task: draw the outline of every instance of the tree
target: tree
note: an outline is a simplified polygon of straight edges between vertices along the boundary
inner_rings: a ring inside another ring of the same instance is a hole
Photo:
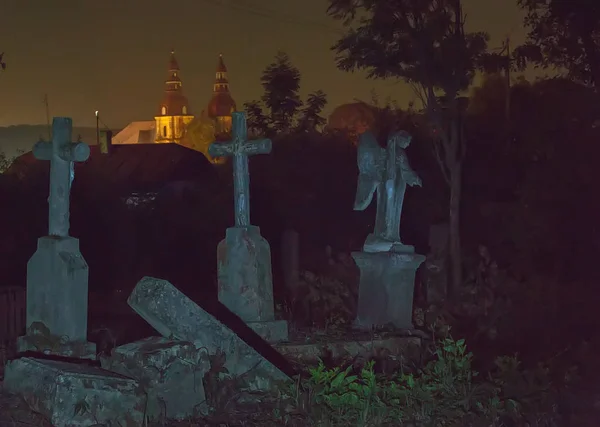
[[[515,56],[521,69],[529,63],[544,67],[566,70],[571,79],[594,86],[600,85],[600,10],[597,0],[580,0],[576,1],[554,0],[518,0],[518,4],[526,13],[524,24],[529,30],[527,42],[515,50]]]
[[[247,127],[250,135],[258,137],[261,136],[266,136],[270,134],[268,119],[265,115],[261,106],[258,101],[251,101],[244,104],[244,108],[246,112],[247,118]]]
[[[12,164],[13,164],[17,157],[24,153],[24,151],[19,149],[16,156],[7,156],[5,152],[0,152],[0,174],[1,174],[8,170]]]
[[[6,68],[6,64],[3,59],[4,53],[3,51],[1,54],[0,52],[0,70],[5,70]]]
[[[208,149],[211,143],[215,141],[216,137],[216,130],[215,121],[203,113],[202,115],[196,117],[187,127],[186,132],[182,141],[182,145],[202,153],[212,162],[216,162],[219,161],[208,154]]]
[[[264,71],[261,80],[262,85],[265,91],[262,100],[269,114],[270,121],[272,125],[277,131],[286,133],[290,131],[294,124],[295,118],[302,104],[298,93],[300,86],[300,73],[298,69],[292,65],[287,54],[283,52],[278,52],[273,63],[268,66]]]
[[[484,64],[492,64],[500,59],[487,53],[488,34],[482,32],[465,33],[460,0],[330,0],[328,14],[334,18],[342,21],[348,32],[331,48],[337,53],[337,66],[349,72],[357,69],[368,70],[368,78],[392,78],[401,79],[412,85],[420,96],[433,138],[436,157],[449,188],[450,255],[451,261],[451,291],[456,289],[462,284],[462,263],[460,239],[460,212],[462,165],[466,149],[461,117],[464,111],[464,105],[459,94],[469,87],[478,68]]]
[[[302,114],[299,123],[298,129],[300,132],[317,131],[321,129],[326,124],[326,119],[321,116],[323,109],[327,103],[327,96],[323,91],[319,90],[308,96],[305,106],[302,111]]]

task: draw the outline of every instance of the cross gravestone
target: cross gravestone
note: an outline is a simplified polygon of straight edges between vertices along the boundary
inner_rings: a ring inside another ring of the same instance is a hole
[[[95,344],[87,342],[88,273],[88,265],[80,253],[78,239],[69,236],[69,223],[70,191],[74,176],[74,162],[83,162],[89,158],[90,147],[83,142],[71,143],[72,129],[72,120],[68,118],[53,118],[52,142],[37,142],[32,151],[37,159],[50,161],[49,219],[48,236],[39,238],[37,250],[28,262],[27,269],[27,327],[26,334],[18,339],[18,348],[20,352],[31,351],[54,355],[85,358],[96,358]]]
[[[287,321],[275,320],[270,245],[261,235],[259,227],[250,224],[250,200],[248,156],[269,153],[273,144],[270,139],[248,141],[247,136],[246,115],[242,112],[233,112],[232,117],[232,140],[227,142],[214,142],[209,147],[208,153],[214,157],[233,157],[235,226],[227,229],[225,239],[220,242],[217,249],[218,275],[218,289],[219,301],[244,321],[258,334],[271,343],[287,340],[288,334]]]
[[[355,322],[356,327],[369,329],[375,326],[393,325],[398,328],[412,329],[412,310],[416,270],[425,259],[424,255],[416,254],[413,246],[402,243],[400,236],[400,221],[406,186],[421,186],[421,180],[410,166],[404,149],[408,147],[411,141],[411,136],[403,131],[392,133],[388,139],[386,149],[380,146],[372,132],[368,131],[360,135],[357,159],[359,174],[354,210],[365,210],[377,192],[377,208],[374,232],[368,236],[361,252],[353,252],[352,256],[360,270],[360,276],[357,315]]]
[[[114,422],[123,425],[142,425],[145,416],[146,396],[136,380],[81,363],[71,363],[72,358],[96,359],[96,345],[87,341],[88,267],[80,252],[78,239],[69,236],[69,202],[71,186],[74,179],[74,162],[84,162],[90,155],[90,147],[81,142],[71,143],[72,120],[68,118],[53,118],[53,141],[36,143],[32,151],[37,160],[50,160],[49,235],[39,238],[37,250],[27,264],[27,334],[17,339],[18,352],[29,352],[64,357],[54,358],[33,358],[26,354],[7,363],[5,370],[4,389],[20,396],[31,407],[51,421],[52,425],[59,427],[87,426]],[[72,411],[83,401],[89,404],[85,411]]]

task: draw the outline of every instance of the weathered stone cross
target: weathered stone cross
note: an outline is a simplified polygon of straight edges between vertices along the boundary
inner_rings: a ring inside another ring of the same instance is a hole
[[[71,186],[74,176],[74,162],[82,162],[88,159],[90,152],[89,146],[83,142],[71,143],[72,131],[72,118],[58,117],[53,119],[52,132],[52,142],[40,141],[34,145],[33,154],[37,159],[50,161],[50,192],[48,200],[49,206],[49,236],[67,237],[69,233],[69,203]]]
[[[246,117],[244,112],[234,112],[232,115],[232,140],[227,142],[221,143],[217,142],[210,145],[208,151],[211,156],[216,157],[222,157],[229,156],[233,157],[234,193],[235,227],[246,227],[250,225],[249,188],[249,179],[248,156],[259,154],[269,154],[272,148],[272,143],[270,139],[266,139],[247,141],[247,132]]]

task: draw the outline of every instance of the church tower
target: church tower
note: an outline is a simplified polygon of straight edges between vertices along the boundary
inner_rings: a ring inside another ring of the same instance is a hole
[[[225,66],[222,54],[220,53],[217,68],[215,82],[213,86],[213,94],[207,108],[207,116],[215,120],[215,132],[216,136],[227,134],[231,133],[232,123],[232,113],[236,111],[236,105],[230,93],[226,66]]]
[[[165,90],[164,95],[159,107],[159,112],[155,118],[156,132],[155,143],[180,143],[185,135],[185,130],[187,126],[194,118],[190,110],[187,98],[183,95],[182,88],[182,82],[180,78],[180,69],[177,61],[175,57],[175,52],[171,50],[171,53],[168,70],[168,77],[165,83]]]

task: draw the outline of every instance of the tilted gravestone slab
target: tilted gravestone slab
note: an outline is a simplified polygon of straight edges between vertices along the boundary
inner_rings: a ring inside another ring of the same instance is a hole
[[[224,366],[232,376],[243,378],[246,390],[268,390],[281,381],[285,382],[290,381],[289,377],[229,328],[204,310],[183,294],[168,281],[149,277],[144,277],[136,286],[128,299],[128,304],[143,318],[163,336],[172,339],[193,342],[197,348],[206,348],[210,355],[215,355],[222,351],[226,358]]]
[[[116,347],[110,356],[101,358],[102,368],[136,379],[147,394],[148,398],[146,413],[149,420],[156,421],[167,419],[172,420],[180,420],[192,418],[207,414],[208,410],[203,382],[204,375],[211,368],[206,349],[196,349],[192,343],[183,341],[175,341],[162,337],[151,337],[142,340]]]
[[[4,390],[21,396],[34,411],[43,415],[56,427],[85,427],[96,425],[142,426],[146,404],[146,397],[136,380],[92,366],[59,361],[23,357],[7,363],[5,371]]]

